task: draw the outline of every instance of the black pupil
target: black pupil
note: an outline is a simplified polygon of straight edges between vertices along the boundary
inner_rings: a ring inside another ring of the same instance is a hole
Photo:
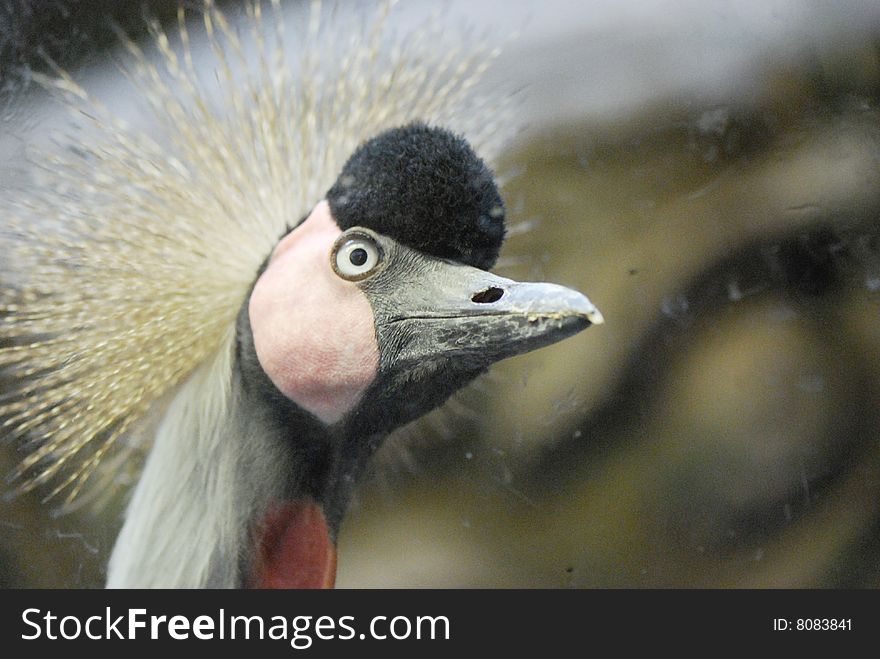
[[[350,252],[349,258],[351,263],[356,266],[361,266],[365,264],[368,259],[368,255],[366,250],[362,248],[356,248]]]

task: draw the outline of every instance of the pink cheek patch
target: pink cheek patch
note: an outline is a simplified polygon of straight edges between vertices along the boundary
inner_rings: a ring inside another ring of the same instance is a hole
[[[283,394],[326,424],[335,423],[354,408],[378,372],[379,355],[372,309],[365,295],[354,283],[343,280],[332,270],[330,258],[332,245],[342,232],[331,217],[327,201],[321,201],[305,221],[279,243],[267,268],[256,283],[249,302],[249,314],[257,356],[262,367],[272,382]]]

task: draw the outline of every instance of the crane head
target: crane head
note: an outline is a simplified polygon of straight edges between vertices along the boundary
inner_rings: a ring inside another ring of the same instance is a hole
[[[383,132],[358,147],[323,200],[279,242],[260,273],[238,320],[239,365],[246,387],[272,411],[277,427],[297,426],[299,451],[309,455],[308,466],[297,478],[295,501],[280,502],[265,514],[260,530],[260,547],[251,581],[256,585],[326,585],[332,582],[335,566],[334,541],[358,477],[386,434],[436,407],[496,361],[553,343],[604,320],[594,305],[582,294],[555,284],[517,282],[491,274],[505,234],[503,204],[493,176],[465,140],[445,130],[417,123]]]

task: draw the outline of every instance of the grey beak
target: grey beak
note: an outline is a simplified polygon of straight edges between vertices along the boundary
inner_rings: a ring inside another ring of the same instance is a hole
[[[555,284],[515,282],[472,267],[450,262],[436,262],[431,268],[422,271],[413,286],[400,293],[384,318],[377,319],[379,332],[393,331],[398,349],[397,360],[426,362],[439,358],[461,360],[470,368],[483,368],[494,362],[557,342],[593,325],[604,323],[603,316],[592,302],[579,292]]]
[[[544,320],[580,319],[586,322],[585,327],[591,324],[595,325],[604,323],[604,318],[599,310],[585,295],[573,290],[556,284],[519,282],[489,275],[496,281],[487,281],[490,285],[471,296],[470,304],[461,310],[464,315],[491,316],[499,315],[508,316],[526,315],[528,319],[533,322]]]

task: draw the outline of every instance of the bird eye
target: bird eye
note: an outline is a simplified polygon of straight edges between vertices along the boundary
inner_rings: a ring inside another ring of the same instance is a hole
[[[332,261],[334,269],[339,276],[345,279],[355,281],[367,277],[382,260],[382,251],[378,244],[370,237],[361,235],[345,237],[338,243]]]

